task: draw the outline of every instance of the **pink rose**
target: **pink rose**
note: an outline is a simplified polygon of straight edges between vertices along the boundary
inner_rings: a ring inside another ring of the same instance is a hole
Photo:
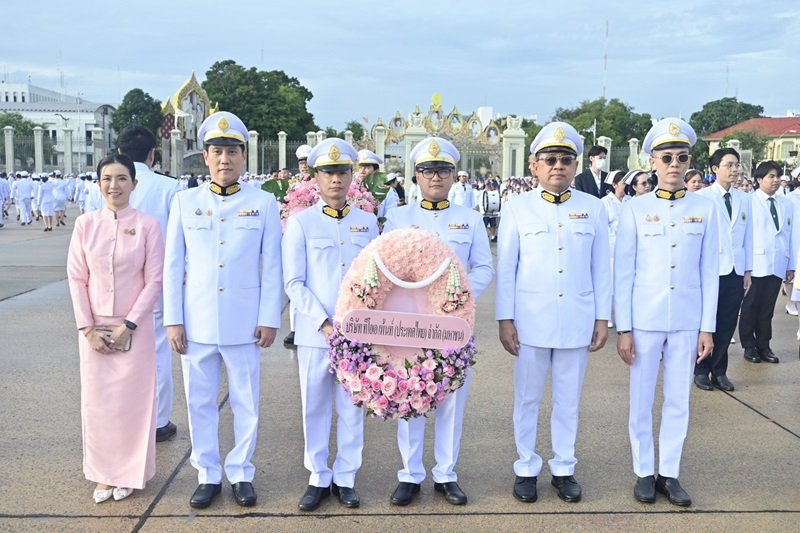
[[[397,387],[400,392],[407,392],[409,388],[409,382],[406,380],[401,380],[397,382]]]
[[[376,408],[383,410],[387,408],[389,404],[389,400],[385,397],[381,396],[383,397],[378,398],[376,402],[375,403]]]
[[[423,414],[429,411],[430,407],[429,404],[425,403],[421,406],[421,407],[417,409],[417,412],[421,414]]]
[[[419,392],[421,392],[425,390],[426,386],[425,382],[420,380],[414,384],[414,389]]]
[[[443,402],[446,398],[446,396],[447,396],[445,392],[441,392],[437,394],[435,398],[436,402],[439,403]]]
[[[407,369],[403,366],[402,366],[398,368],[397,367],[396,372],[398,377],[404,379],[408,379],[409,375]]]
[[[412,366],[411,370],[411,374],[415,376],[418,376],[421,371],[421,366],[417,364],[416,364]]]
[[[437,386],[435,382],[431,381],[430,381],[426,384],[425,388],[426,392],[431,396],[435,396],[437,391]]]
[[[345,359],[341,359],[338,363],[338,367],[341,371],[345,372],[347,371],[349,366],[349,362]]]
[[[375,380],[371,382],[371,387],[373,391],[377,392],[381,391],[381,383],[379,380]]]
[[[445,370],[445,374],[449,377],[452,377],[455,373],[455,369],[453,366],[449,365],[448,365]]]
[[[383,374],[387,377],[395,379],[397,378],[397,374],[394,369],[393,369],[389,368],[391,369],[385,370],[387,371]]]
[[[426,359],[422,364],[422,366],[426,369],[430,371],[434,371],[436,369],[437,365],[436,361],[433,359]]]
[[[363,362],[358,364],[358,369],[360,372],[364,372],[367,368],[367,364]]]
[[[411,400],[410,402],[411,406],[414,410],[418,411],[425,405],[421,397],[419,396],[414,396]]]
[[[361,382],[362,388],[371,388],[371,381],[368,377],[364,376],[361,377]]]
[[[365,375],[369,380],[373,381],[379,379],[383,375],[383,371],[380,367],[376,366],[370,366],[366,371]]]
[[[348,383],[349,389],[354,393],[361,391],[362,385],[360,380],[358,379],[351,379]]]
[[[362,389],[358,394],[358,400],[362,402],[366,402],[369,400],[371,396],[368,390]]]
[[[401,403],[398,409],[398,413],[403,416],[408,414],[409,413],[411,408],[407,402],[402,402],[404,403]]]
[[[382,393],[386,396],[391,396],[397,389],[397,381],[392,378],[386,377],[383,382],[381,387]]]

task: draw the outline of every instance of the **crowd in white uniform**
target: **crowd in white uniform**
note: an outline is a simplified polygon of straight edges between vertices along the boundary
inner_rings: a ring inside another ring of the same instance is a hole
[[[695,363],[711,355],[720,275],[734,263],[720,267],[720,248],[737,255],[714,200],[686,192],[682,181],[689,149],[697,139],[689,124],[672,117],[655,124],[643,142],[659,181],[657,191],[620,204],[611,217],[601,200],[571,188],[583,147],[580,135],[565,122],[547,124],[531,143],[531,180],[488,184],[474,192],[465,172],[456,173],[460,152],[446,139],[428,136],[411,151],[415,174],[403,206],[394,198],[382,204],[383,233],[414,226],[436,233],[452,247],[467,270],[473,295],[478,298],[495,276],[489,238],[497,240],[496,316],[501,344],[515,358],[513,422],[518,455],[512,492],[519,501],[535,502],[543,459],[536,451],[538,411],[548,371],[553,381],[551,483],[563,501],[579,502],[582,490],[575,477],[579,403],[589,354],[604,347],[614,304],[618,353],[630,367],[630,433],[636,500],[651,503],[660,491],[675,505],[688,506],[692,501],[677,481],[689,417],[689,395]],[[181,354],[192,448],[191,463],[198,471],[198,486],[189,503],[194,508],[208,507],[220,492],[223,476],[230,482],[238,505],[255,505],[253,456],[259,419],[260,349],[271,345],[280,323],[285,291],[293,305],[305,441],[304,464],[311,474],[298,508],[311,512],[332,492],[346,508],[361,503],[355,486],[363,449],[363,412],[354,406],[328,369],[326,342],[341,281],[360,250],[379,234],[377,216],[347,206],[346,194],[359,160],[376,167],[381,161],[334,137],[321,142],[307,154],[307,164],[316,170],[321,198],[317,205],[290,217],[282,237],[276,198],[259,190],[261,177],[241,178],[249,132],[236,115],[222,111],[207,118],[198,130],[211,174],[194,189],[151,172],[152,154],[136,164],[138,183],[131,205],[159,217],[166,239],[163,303],[157,304],[158,386],[158,427],[172,436],[171,351]],[[454,506],[468,503],[455,471],[472,374],[435,412],[434,466],[431,470],[435,490]],[[423,454],[426,417],[397,422],[397,443],[403,463],[391,504],[411,504],[426,476]],[[234,420],[235,445],[224,459],[220,456],[217,398],[224,363]],[[30,223],[29,204],[42,198],[29,176],[20,175],[7,187],[0,180],[0,198],[12,197],[24,224]],[[91,210],[91,180],[54,177],[68,199],[81,203],[82,210]],[[655,456],[652,409],[659,369],[663,369],[664,407],[661,418],[658,461]],[[338,416],[336,457],[330,465],[328,447],[334,408]],[[498,232],[491,222],[502,214]],[[780,207],[788,219],[788,202]]]

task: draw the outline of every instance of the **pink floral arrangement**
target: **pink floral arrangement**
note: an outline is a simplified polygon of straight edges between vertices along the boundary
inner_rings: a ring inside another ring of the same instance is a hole
[[[299,181],[292,185],[285,195],[284,202],[281,206],[281,222],[284,229],[288,218],[292,215],[316,204],[320,197],[316,178],[305,181]],[[359,182],[354,179],[348,191],[348,203],[352,206],[371,213],[377,213],[378,203],[370,192]]]
[[[331,372],[335,373],[341,386],[350,394],[354,404],[365,407],[369,415],[386,419],[408,418],[427,415],[450,394],[462,386],[469,368],[475,363],[476,347],[472,337],[465,346],[442,349],[419,348],[413,351],[413,356],[396,356],[389,347],[353,341],[342,334],[341,323],[344,315],[352,309],[382,309],[387,297],[396,286],[386,273],[396,280],[413,283],[436,278],[425,286],[430,313],[461,318],[474,328],[475,307],[465,270],[449,246],[435,235],[419,229],[404,229],[379,237],[367,246],[354,261],[343,281],[334,319],[334,330],[329,337]]]

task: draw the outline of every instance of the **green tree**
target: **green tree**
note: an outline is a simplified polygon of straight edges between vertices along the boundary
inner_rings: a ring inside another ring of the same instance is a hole
[[[262,138],[275,138],[280,130],[286,132],[289,139],[304,139],[307,131],[318,131],[312,115],[306,108],[307,104],[313,97],[312,93],[295,78],[289,76],[282,71],[261,71],[253,67],[246,69],[232,60],[215,62],[206,73],[206,80],[201,83],[211,100],[219,103],[220,109],[235,113],[251,129],[257,131]]]
[[[569,109],[565,108],[557,108],[552,119],[569,123],[585,136],[585,145],[589,147],[596,137],[606,136],[612,139],[615,146],[626,146],[629,139],[634,138],[642,140],[652,125],[652,118],[648,113],[641,114],[634,112],[632,107],[615,98],[608,100],[601,98],[594,100],[581,102],[577,107]],[[594,138],[589,130],[597,120],[596,136]]]
[[[33,137],[33,128],[41,125],[24,118],[21,114],[10,112],[0,112],[0,130],[7,126],[13,126],[15,136],[26,137]]]
[[[347,122],[344,129],[345,131],[349,130],[352,132],[354,141],[357,142],[363,139],[365,135],[365,129],[361,122],[356,120],[352,120]]]
[[[720,146],[725,146],[730,140],[735,139],[739,141],[741,150],[752,150],[753,156],[753,161],[756,162],[763,160],[766,156],[766,148],[770,140],[768,136],[762,135],[757,131],[744,129],[736,130],[724,136],[720,142]]]
[[[535,121],[527,119],[523,119],[521,127],[525,133],[526,137],[525,142],[528,147],[535,137],[543,127],[543,125],[538,125]]]
[[[700,111],[692,113],[689,122],[699,137],[703,137],[752,118],[761,117],[764,110],[763,106],[741,102],[732,96],[705,103]]]
[[[157,100],[152,98],[149,94],[138,88],[133,88],[125,95],[121,104],[111,115],[111,127],[118,132],[120,132],[129,126],[138,125],[145,127],[158,136],[158,130],[163,126],[163,116],[161,110],[161,103]]]

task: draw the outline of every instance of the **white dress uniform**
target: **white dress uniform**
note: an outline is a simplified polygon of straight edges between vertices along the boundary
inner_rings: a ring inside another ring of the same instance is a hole
[[[784,280],[787,270],[795,270],[796,264],[796,253],[800,244],[798,240],[800,233],[793,227],[795,207],[793,203],[784,196],[773,195],[778,216],[780,230],[776,230],[770,211],[769,197],[759,188],[751,195],[753,224],[753,252],[752,277],[776,276]]]
[[[36,202],[39,208],[41,215],[50,217],[54,216],[55,210],[55,203],[54,190],[56,187],[55,181],[48,179],[48,180],[40,184],[37,193]]]
[[[540,188],[512,198],[503,207],[497,245],[498,255],[496,309],[496,320],[514,320],[520,345],[514,368],[514,427],[518,459],[514,464],[515,475],[522,477],[538,477],[544,461],[535,451],[539,409],[548,371],[552,368],[552,395],[551,438],[554,457],[547,462],[552,476],[573,476],[577,461],[575,454],[579,406],[590,346],[596,321],[611,319],[611,277],[607,214],[601,202],[592,195],[569,189],[557,195]],[[531,153],[538,153],[545,148],[570,150],[582,154],[582,142],[573,127],[556,121],[544,127],[531,144]],[[528,324],[533,317],[537,321],[534,328]]]
[[[451,187],[448,196],[450,203],[455,205],[462,206],[472,209],[474,206],[474,198],[472,186],[468,182],[461,183],[460,181],[456,181]]]
[[[701,196],[682,191],[685,196],[672,200],[656,196],[666,191],[655,191],[626,202],[621,212],[615,252],[615,314],[618,331],[632,331],[635,353],[630,376],[630,402],[629,427],[634,471],[639,478],[656,474],[652,414],[655,391],[662,354],[664,371],[663,381],[664,399],[660,430],[658,475],[677,479],[689,418],[689,399],[699,331],[714,333],[715,327],[719,274],[719,248],[717,216],[713,202]]]
[[[378,217],[381,218],[386,217],[390,211],[396,208],[399,201],[399,197],[394,187],[390,187],[383,201],[379,204],[378,213]]]
[[[493,261],[488,239],[480,213],[468,208],[452,205],[438,210],[426,209],[423,205],[431,207],[424,199],[420,204],[402,206],[390,212],[384,226],[384,233],[397,229],[416,227],[436,234],[450,245],[467,271],[473,295],[476,300],[491,282],[494,273],[492,265]],[[459,453],[464,411],[473,373],[469,370],[463,386],[438,406],[435,412],[435,466],[432,470],[433,481],[441,484],[458,480],[454,470]],[[417,417],[407,421],[399,420],[397,438],[404,467],[398,474],[398,481],[420,484],[425,478],[426,472],[423,463],[423,448],[426,417]]]
[[[179,189],[177,180],[155,173],[144,162],[134,162],[136,172],[137,186],[131,194],[130,203],[135,209],[150,215],[159,221],[164,239],[166,239],[170,205],[175,194]],[[162,428],[168,424],[173,407],[174,393],[172,366],[172,351],[167,338],[166,328],[164,327],[163,294],[156,301],[154,316],[156,349],[156,363],[157,385],[156,389],[157,403],[157,417],[156,428]]]
[[[20,214],[20,224],[30,224],[32,220],[32,198],[34,190],[33,181],[29,178],[15,180],[14,184],[16,187],[16,194],[14,195],[15,204],[19,206]],[[13,187],[11,192],[14,192]]]
[[[293,215],[288,220],[282,244],[285,289],[295,308],[295,343],[298,347],[298,356],[305,441],[304,466],[310,471],[309,486],[328,487],[332,482],[341,487],[354,487],[356,473],[361,466],[363,442],[363,410],[353,404],[349,394],[337,383],[335,375],[330,372],[329,347],[320,328],[326,319],[332,324],[341,281],[358,253],[378,235],[377,218],[372,214],[353,207],[338,211],[327,206],[320,200],[314,207]],[[329,448],[333,405],[337,413],[337,454],[332,468],[328,466]]]
[[[188,352],[181,357],[192,446],[191,463],[198,471],[199,484],[220,484],[222,475],[218,438],[218,410],[216,401],[219,393],[221,363],[225,364],[234,425],[235,445],[225,459],[225,475],[232,484],[252,481],[255,471],[251,459],[256,445],[259,405],[260,351],[254,335],[257,326],[279,328],[282,294],[280,248],[281,230],[277,203],[271,194],[236,183],[226,188],[211,183],[176,193],[171,206],[167,231],[164,282],[164,325],[185,325]]]
[[[10,201],[11,196],[10,193],[10,186],[8,180],[4,177],[0,177],[0,226],[4,224],[5,207]]]

